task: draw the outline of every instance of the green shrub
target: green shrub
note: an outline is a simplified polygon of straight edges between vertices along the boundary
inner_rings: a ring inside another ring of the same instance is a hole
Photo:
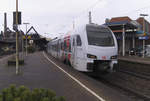
[[[3,89],[1,93],[0,94],[0,101],[65,101],[65,98],[63,97],[56,97],[56,94],[52,91],[48,89],[38,89],[36,88],[31,91],[31,90],[23,86],[21,86],[18,88],[17,89],[15,85],[12,85],[8,88]]]
[[[31,53],[35,52],[35,48],[32,46],[28,46],[27,50],[28,50],[29,53]]]

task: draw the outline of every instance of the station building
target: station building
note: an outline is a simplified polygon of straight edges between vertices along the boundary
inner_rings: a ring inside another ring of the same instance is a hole
[[[124,55],[123,56],[128,54],[130,49],[133,48],[142,48],[143,46],[143,40],[145,41],[144,45],[150,45],[150,23],[142,17],[137,18],[139,19],[133,20],[127,16],[124,17],[119,17],[111,18],[110,20],[108,19],[106,20],[105,25],[107,25],[114,33],[117,39],[118,43],[118,51],[120,55]]]

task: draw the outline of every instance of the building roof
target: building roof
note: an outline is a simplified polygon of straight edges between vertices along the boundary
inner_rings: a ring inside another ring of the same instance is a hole
[[[136,21],[142,25],[143,25],[143,20],[144,20],[149,24],[150,24],[147,20],[142,17],[139,17]]]
[[[110,18],[112,19],[108,22],[115,22],[128,21],[129,22],[133,20],[131,19],[127,16],[123,16],[125,17],[120,17]]]
[[[123,25],[125,25],[123,26],[127,29],[134,29],[138,27],[136,26],[130,22],[126,21],[121,21],[119,22],[109,22],[104,25],[110,26],[109,27],[113,30],[117,30],[115,29],[120,30],[121,30]]]
[[[113,30],[122,30],[123,26],[127,29],[135,29],[138,27],[134,25],[136,24],[131,23],[132,20],[128,17],[126,16],[124,17],[119,17],[113,18],[108,22],[107,22],[104,24],[108,26]]]

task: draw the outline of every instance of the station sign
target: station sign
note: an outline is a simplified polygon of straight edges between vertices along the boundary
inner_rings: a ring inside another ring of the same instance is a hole
[[[116,40],[122,40],[122,37],[120,36],[115,37],[118,39]]]
[[[28,36],[28,39],[31,39],[31,36]]]
[[[139,40],[148,40],[150,38],[147,36],[142,36],[137,38],[139,38]]]
[[[29,42],[30,44],[34,44],[32,43],[35,41],[31,40]]]
[[[17,15],[16,12],[13,12],[13,25],[16,25],[16,16],[18,16],[17,19],[18,17],[18,21],[17,21],[19,26],[20,25],[21,25],[22,20],[21,19],[21,12],[19,11]]]

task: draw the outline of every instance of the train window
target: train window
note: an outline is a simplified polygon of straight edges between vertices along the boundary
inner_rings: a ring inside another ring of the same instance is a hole
[[[73,46],[75,46],[75,39],[73,37]]]
[[[61,44],[61,50],[63,50],[63,41]]]
[[[69,41],[69,52],[71,52],[71,41]]]
[[[65,39],[64,44],[64,51],[67,51],[67,44]]]
[[[81,39],[79,35],[77,35],[77,40],[76,38],[77,46],[81,46],[82,44]]]
[[[61,43],[59,41],[59,53],[61,49]]]
[[[59,43],[57,43],[57,48],[56,46],[57,49],[57,53],[59,50]]]

